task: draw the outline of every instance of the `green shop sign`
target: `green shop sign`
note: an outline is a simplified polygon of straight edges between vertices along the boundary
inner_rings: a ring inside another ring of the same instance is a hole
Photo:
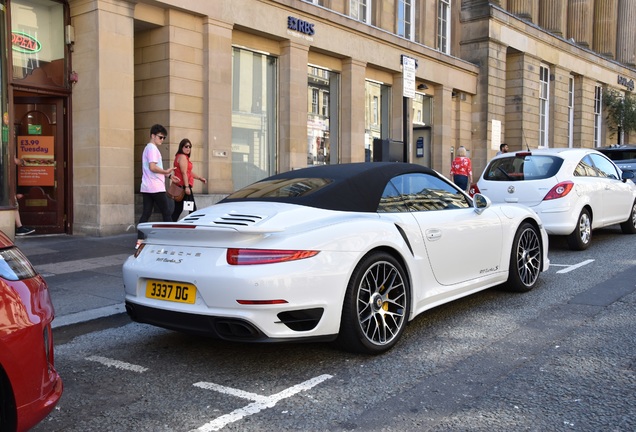
[[[28,127],[28,134],[31,135],[41,135],[42,133],[42,127],[41,125],[37,125],[29,124]]]

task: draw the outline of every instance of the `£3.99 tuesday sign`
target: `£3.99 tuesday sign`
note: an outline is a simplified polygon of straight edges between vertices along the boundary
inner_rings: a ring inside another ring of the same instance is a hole
[[[54,186],[55,179],[54,174],[55,165],[54,150],[54,136],[19,136],[17,156],[22,161],[18,169],[18,186]]]

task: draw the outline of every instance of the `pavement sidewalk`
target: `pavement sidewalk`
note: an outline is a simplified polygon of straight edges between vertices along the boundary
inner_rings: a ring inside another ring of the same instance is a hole
[[[15,243],[47,281],[56,313],[53,328],[60,327],[118,314],[125,313],[122,273],[122,266],[127,257],[134,253],[137,231],[130,233],[104,237],[99,237],[60,235],[32,235],[16,238]]]

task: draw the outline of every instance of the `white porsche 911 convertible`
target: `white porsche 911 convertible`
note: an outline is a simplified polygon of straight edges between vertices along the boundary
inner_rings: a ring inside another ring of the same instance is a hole
[[[274,175],[237,191],[215,205],[197,211],[177,222],[145,223],[138,227],[147,237],[123,268],[127,311],[132,320],[179,331],[207,335],[232,341],[257,341],[336,340],[345,350],[376,354],[395,346],[408,322],[427,309],[502,283],[512,291],[526,292],[536,286],[540,273],[548,268],[548,237],[535,213],[524,206],[512,204],[494,205],[479,193],[472,199],[435,171],[415,164],[378,162],[317,166]]]

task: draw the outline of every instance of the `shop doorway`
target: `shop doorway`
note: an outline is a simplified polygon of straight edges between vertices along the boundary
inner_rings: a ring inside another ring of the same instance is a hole
[[[16,156],[21,162],[17,169],[16,185],[20,217],[23,225],[35,228],[37,234],[68,233],[66,177],[66,155],[64,129],[65,98],[56,97],[15,97],[14,102],[14,123],[16,143]]]

